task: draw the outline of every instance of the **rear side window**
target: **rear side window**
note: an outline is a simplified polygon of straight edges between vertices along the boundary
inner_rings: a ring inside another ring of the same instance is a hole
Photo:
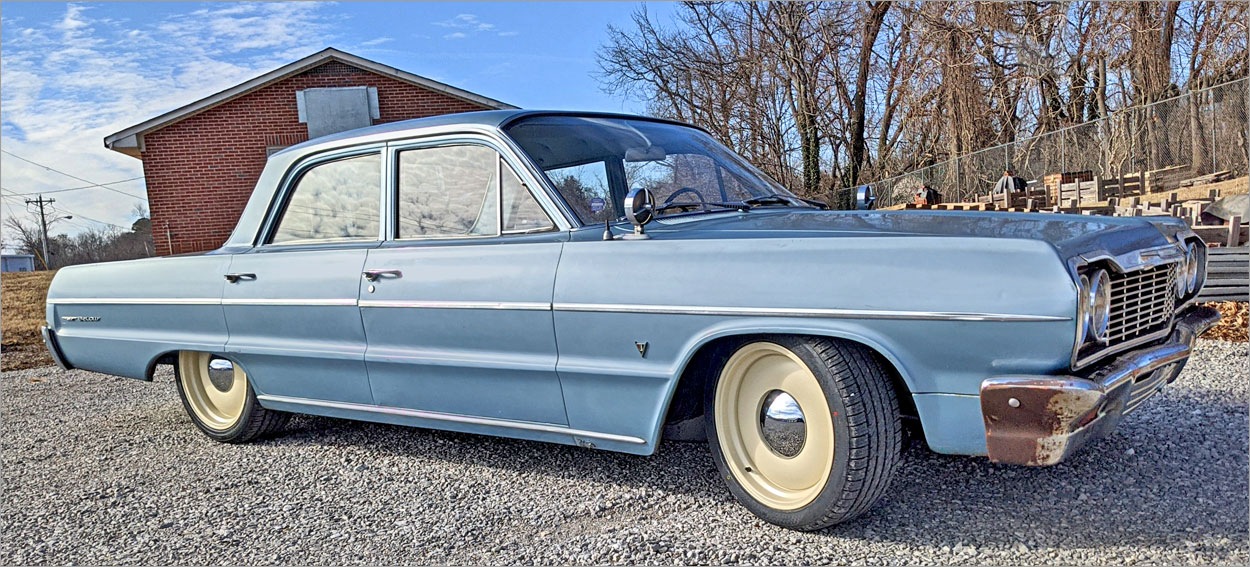
[[[381,154],[368,154],[319,164],[304,172],[294,186],[269,243],[284,244],[362,240],[376,240],[379,236],[381,181]]]

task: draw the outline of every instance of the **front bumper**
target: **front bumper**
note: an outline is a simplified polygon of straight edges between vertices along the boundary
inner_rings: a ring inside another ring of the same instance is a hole
[[[995,462],[1036,466],[1056,465],[1089,442],[1104,436],[1114,429],[1120,418],[1177,378],[1190,354],[1196,338],[1220,320],[1218,311],[1208,307],[1197,307],[1180,314],[1170,337],[1163,343],[1128,352],[1095,369],[1086,376],[1012,376],[989,378],[982,383],[980,397],[989,458]]]

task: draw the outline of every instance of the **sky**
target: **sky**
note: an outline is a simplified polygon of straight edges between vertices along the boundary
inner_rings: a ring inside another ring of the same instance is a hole
[[[5,1],[0,12],[0,176],[3,215],[32,219],[24,200],[42,192],[56,200],[54,217],[74,216],[54,223],[49,232],[74,234],[92,227],[129,227],[145,197],[140,160],[103,148],[104,136],[239,83],[329,46],[521,107],[644,112],[645,103],[603,93],[597,78],[596,50],[606,40],[608,26],[629,27],[632,13],[642,8],[664,20],[675,10],[672,4],[628,2],[328,2],[229,3],[97,2],[75,3]]]

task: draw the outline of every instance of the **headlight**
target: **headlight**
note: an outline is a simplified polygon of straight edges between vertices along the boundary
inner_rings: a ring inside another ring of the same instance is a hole
[[[1195,242],[1189,242],[1186,248],[1186,278],[1185,282],[1186,293],[1192,293],[1196,291],[1199,285],[1200,279],[1201,262],[1200,255],[1203,251],[1198,250]]]
[[[1088,333],[1091,328],[1092,315],[1090,297],[1090,278],[1086,275],[1081,275],[1078,282],[1078,303],[1077,326],[1077,346],[1084,344],[1088,339]]]
[[[1185,247],[1185,258],[1177,267],[1177,279],[1175,292],[1178,299],[1197,291],[1203,281],[1203,267],[1206,251],[1202,245],[1194,242],[1188,242]]]
[[[1188,260],[1186,259],[1176,265],[1175,270],[1175,282],[1174,289],[1177,299],[1181,298],[1186,294],[1188,275]]]
[[[1105,270],[1099,269],[1092,274],[1089,279],[1091,283],[1088,296],[1090,305],[1089,335],[1098,342],[1104,344],[1108,343],[1108,335],[1110,316],[1111,284],[1109,275]]]

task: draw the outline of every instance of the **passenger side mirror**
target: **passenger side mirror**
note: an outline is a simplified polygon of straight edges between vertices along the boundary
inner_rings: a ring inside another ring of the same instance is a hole
[[[875,193],[870,185],[863,185],[856,189],[856,209],[861,210],[869,210],[874,208],[876,203]]]
[[[634,226],[635,230],[633,235],[628,235],[624,238],[641,239],[648,238],[643,231],[643,226],[654,219],[654,196],[650,191],[644,188],[636,188],[631,190],[625,198],[624,207],[625,216]]]

